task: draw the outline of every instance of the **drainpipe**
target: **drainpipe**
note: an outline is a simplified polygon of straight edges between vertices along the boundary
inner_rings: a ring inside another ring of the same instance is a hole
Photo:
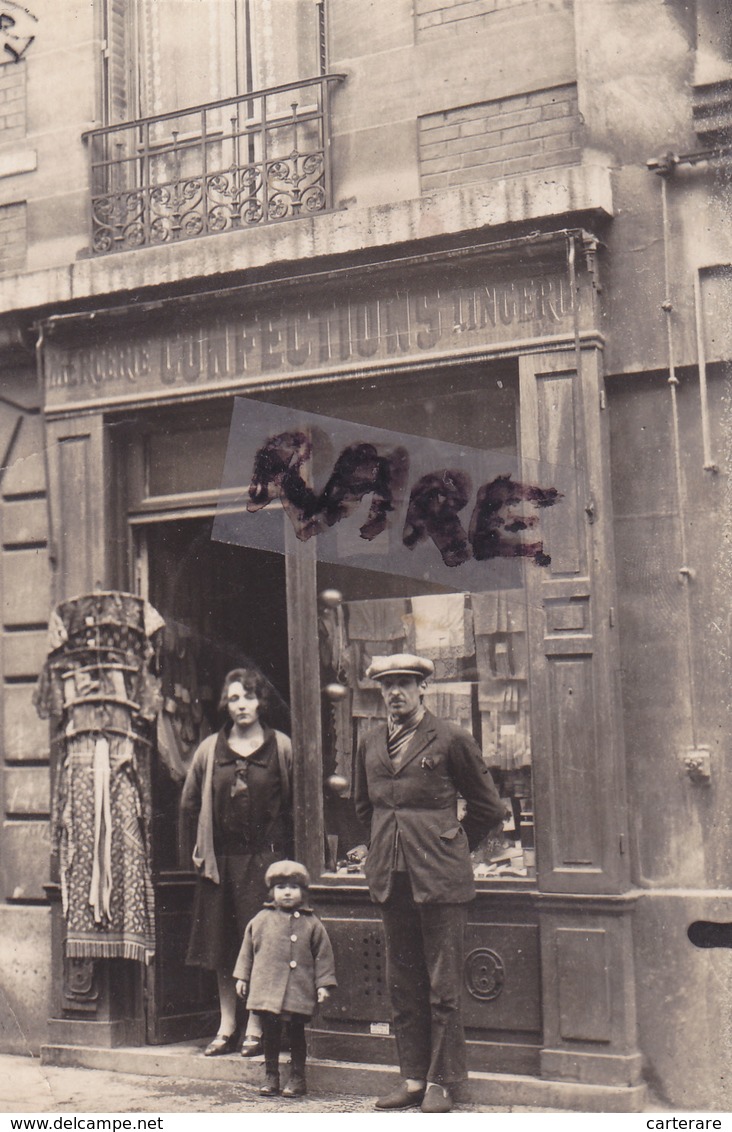
[[[661,177],[664,236],[665,294],[663,308],[667,315],[667,327],[670,336],[670,318],[672,311],[670,296],[668,264],[668,226],[667,185],[676,168],[681,165],[692,167],[701,164],[711,164],[732,157],[732,146],[725,146],[684,154],[668,153],[647,162],[647,168]],[[702,437],[703,451],[703,470],[716,474],[720,469],[712,457],[709,423],[709,407],[706,368],[706,360],[703,331],[703,310],[700,280],[700,269],[696,268],[694,275],[694,298]]]
[[[647,167],[660,176],[664,275],[664,297],[660,307],[665,314],[668,368],[667,384],[670,392],[674,462],[681,562],[677,572],[684,586],[684,602],[687,672],[688,676],[691,747],[681,756],[690,781],[699,784],[707,784],[712,780],[709,749],[698,745],[696,710],[697,701],[692,643],[691,585],[696,575],[688,563],[688,550],[685,527],[685,486],[681,454],[677,391],[679,384],[675,365],[673,327],[673,303],[671,298],[670,245],[670,226],[668,204],[668,181],[679,164],[693,165],[712,161],[732,153],[730,149],[707,150],[685,155],[667,154],[647,162]],[[699,357],[701,412],[704,460],[704,470],[717,472],[717,467],[711,460],[708,428],[709,422],[705,359],[704,353],[700,350]],[[696,306],[698,348],[704,346],[701,334],[701,306],[698,300]],[[699,270],[695,274],[695,287],[699,286]]]

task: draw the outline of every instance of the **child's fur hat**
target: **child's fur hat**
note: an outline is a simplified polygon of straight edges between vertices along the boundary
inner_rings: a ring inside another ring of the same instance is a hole
[[[282,860],[273,863],[267,868],[264,879],[266,886],[271,889],[274,885],[288,882],[296,884],[304,889],[308,889],[310,885],[310,879],[307,869],[300,863],[290,860]]]

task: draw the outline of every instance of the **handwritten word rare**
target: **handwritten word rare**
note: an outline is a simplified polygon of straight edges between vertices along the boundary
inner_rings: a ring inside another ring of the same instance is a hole
[[[301,431],[288,431],[269,437],[256,453],[248,491],[247,512],[256,513],[275,500],[280,500],[299,540],[305,541],[350,516],[368,495],[372,497],[367,518],[358,530],[361,538],[370,542],[387,530],[390,518],[404,498],[410,467],[408,450],[400,445],[383,454],[374,443],[359,442],[344,446],[323,489],[319,493],[306,481],[305,472],[313,456],[312,437]],[[524,504],[539,510],[553,506],[563,495],[557,489],[521,484],[506,473],[479,487],[467,531],[460,517],[473,493],[471,476],[462,469],[440,468],[423,475],[412,485],[400,541],[409,550],[431,539],[447,567],[457,567],[472,558],[480,562],[496,558],[529,558],[542,567],[552,562],[541,540],[523,541],[521,534],[536,527],[540,514],[516,509]]]

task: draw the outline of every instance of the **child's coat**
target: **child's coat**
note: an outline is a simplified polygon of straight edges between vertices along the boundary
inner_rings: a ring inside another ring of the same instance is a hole
[[[316,988],[337,986],[332,947],[324,927],[313,911],[304,906],[292,911],[266,905],[247,926],[233,974],[234,978],[248,982],[247,1009],[251,1011],[267,1011],[275,1014],[294,1013],[311,1016],[316,1006]]]

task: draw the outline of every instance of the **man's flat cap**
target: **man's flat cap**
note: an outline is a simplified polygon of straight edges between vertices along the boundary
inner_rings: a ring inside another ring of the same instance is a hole
[[[421,681],[435,674],[432,660],[414,655],[401,653],[388,656],[374,656],[365,676],[373,680],[379,680],[392,675],[413,675]]]

